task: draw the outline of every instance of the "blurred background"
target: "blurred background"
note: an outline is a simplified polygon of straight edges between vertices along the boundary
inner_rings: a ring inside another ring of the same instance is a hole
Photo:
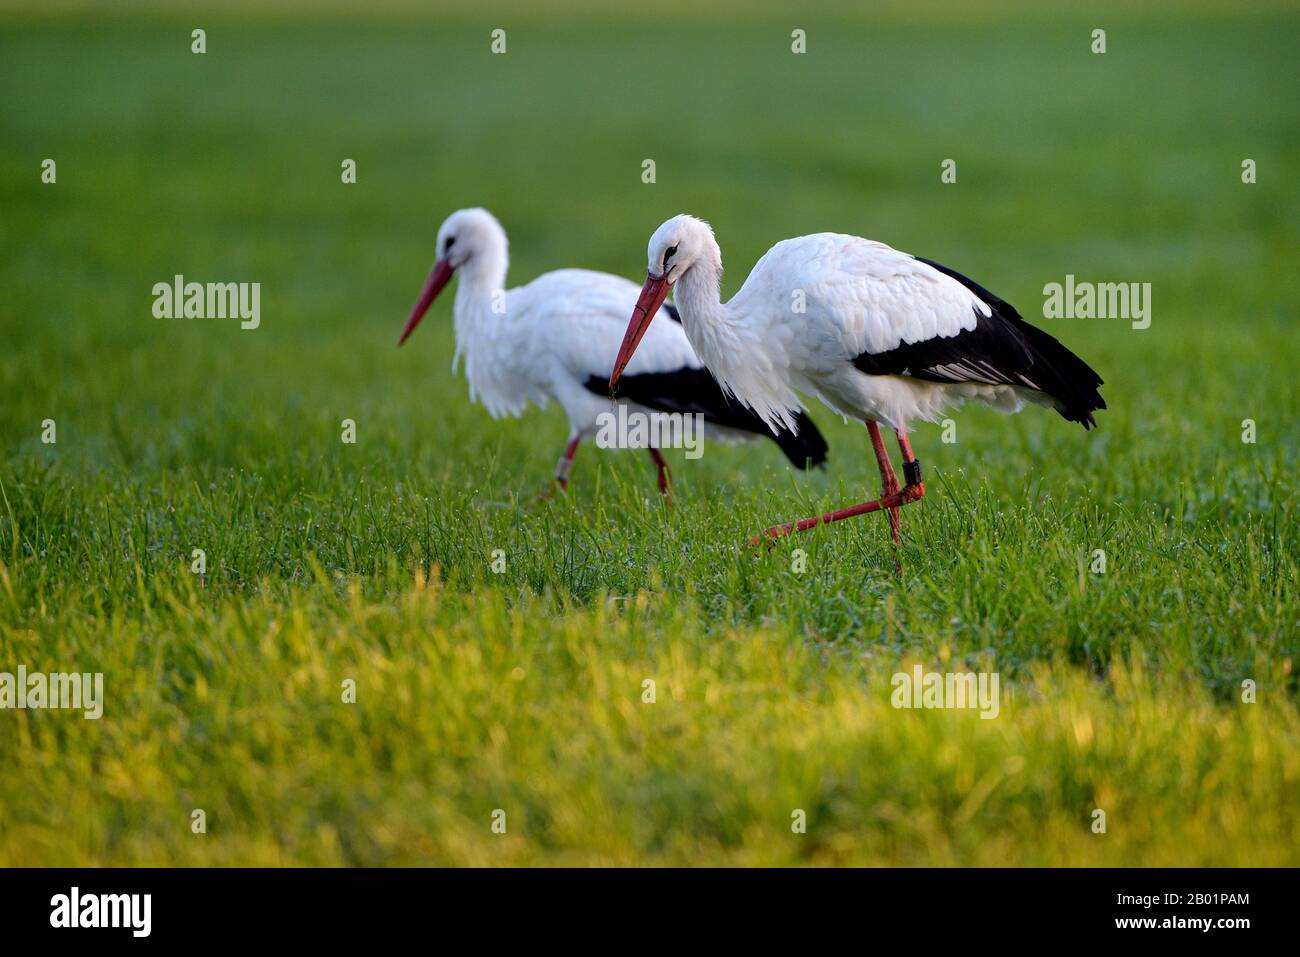
[[[74,407],[80,447],[99,464],[189,465],[196,446],[214,463],[241,464],[250,440],[332,423],[344,412],[415,450],[446,436],[433,404],[464,401],[465,384],[450,377],[450,302],[440,304],[415,343],[398,354],[392,343],[429,267],[437,223],[454,208],[482,204],[500,216],[512,241],[512,284],[559,266],[587,266],[639,279],[647,236],[667,215],[686,210],[712,221],[723,249],[728,295],[775,240],[830,229],[871,237],[962,270],[1041,321],[1042,287],[1071,273],[1084,280],[1152,282],[1155,321],[1143,332],[1116,321],[1044,322],[1104,373],[1111,402],[1144,413],[1204,392],[1207,375],[1224,375],[1240,405],[1294,418],[1294,394],[1258,366],[1283,361],[1297,310],[1296,21],[1284,4],[1047,5],[839,4],[782,13],[774,5],[665,3],[613,12],[598,4],[295,4],[4,4],[0,9],[0,162],[3,404],[0,428],[8,450],[42,454],[32,422]],[[261,282],[262,328],[151,318],[151,286],[178,273],[199,281]],[[563,424],[549,416],[541,436],[550,458]],[[1091,29],[1107,29],[1107,53],[1089,53]],[[1260,183],[1244,187],[1239,164],[1256,159]],[[57,186],[40,183],[43,158],[57,159]],[[507,30],[507,54],[489,53],[493,28]],[[207,30],[207,54],[190,53],[192,28]],[[357,184],[340,184],[342,159],[357,160]],[[808,53],[792,55],[790,31],[806,29]],[[957,160],[957,184],[940,184],[943,159]],[[460,439],[475,444],[484,417],[474,414]],[[1202,407],[1196,414],[1241,419],[1241,409]],[[640,182],[644,158],[656,160],[657,183]],[[1161,396],[1140,388],[1159,367]]]

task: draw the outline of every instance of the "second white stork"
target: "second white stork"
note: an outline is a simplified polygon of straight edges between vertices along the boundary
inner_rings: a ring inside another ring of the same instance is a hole
[[[506,291],[508,248],[505,231],[495,217],[482,208],[470,208],[451,213],[438,230],[435,263],[397,344],[404,343],[454,274],[461,275],[454,303],[455,352],[453,370],[463,356],[472,399],[480,400],[493,418],[521,415],[530,402],[544,408],[552,398],[566,411],[570,425],[569,440],[555,472],[556,484],[565,489],[579,441],[598,432],[600,414],[612,410],[607,388],[611,360],[620,342],[625,319],[638,297],[635,283],[606,273],[569,268],[544,274],[525,285]],[[707,438],[728,440],[771,438],[795,466],[802,468],[823,463],[828,447],[813,422],[800,412],[770,426],[758,414],[727,398],[692,349],[678,322],[659,325],[626,371],[620,399],[633,411],[702,414]],[[659,448],[647,449],[655,463],[660,491],[668,495],[669,470]]]
[[[726,391],[770,423],[797,429],[801,391],[815,396],[839,414],[865,421],[883,482],[880,498],[766,530],[771,538],[881,509],[888,510],[893,540],[899,544],[899,509],[925,495],[922,473],[906,433],[914,420],[936,421],[951,407],[973,400],[1010,414],[1028,401],[1054,408],[1067,420],[1093,427],[1093,412],[1106,407],[1097,387],[1103,382],[1096,372],[1055,338],[1025,321],[1010,304],[951,269],[860,237],[825,232],[781,241],[762,257],[731,301],[720,302],[721,254],[709,224],[682,214],[660,225],[648,243],[648,276],[627,328],[609,385],[614,387],[671,289],[687,338]],[[879,431],[879,421],[894,429],[903,459],[904,484],[900,487]]]

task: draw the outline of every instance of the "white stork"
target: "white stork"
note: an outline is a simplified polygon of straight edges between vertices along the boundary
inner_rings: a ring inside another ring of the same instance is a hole
[[[814,395],[839,414],[865,421],[883,480],[881,498],[766,530],[772,538],[877,510],[888,509],[893,540],[899,545],[899,508],[925,495],[921,471],[906,434],[913,420],[937,421],[948,408],[974,400],[1008,413],[1019,411],[1026,400],[1055,408],[1065,419],[1093,427],[1093,412],[1106,407],[1096,387],[1103,383],[1095,371],[1051,336],[1024,321],[1012,306],[964,276],[937,264],[856,236],[822,233],[780,241],[760,259],[737,294],[725,304],[720,301],[721,253],[708,223],[680,214],[656,229],[648,244],[648,275],[613,368],[612,389],[671,289],[687,338],[726,391],[769,423],[797,429],[798,391]],[[905,484],[900,488],[878,428],[881,420],[895,431],[903,459]]]
[[[554,478],[564,490],[579,441],[598,432],[598,416],[612,407],[606,383],[627,315],[637,300],[637,285],[625,279],[596,271],[565,269],[544,274],[526,285],[505,291],[508,251],[506,234],[497,219],[484,209],[472,208],[451,213],[438,230],[436,262],[397,343],[405,342],[454,273],[461,274],[454,304],[455,353],[453,371],[463,356],[472,399],[480,400],[493,418],[521,415],[530,402],[544,408],[552,398],[565,410],[571,426],[568,441]],[[811,420],[799,413],[768,426],[761,417],[727,398],[693,351],[678,321],[659,324],[623,377],[623,401],[631,411],[703,414],[706,438],[731,440],[767,437],[775,441],[793,464],[803,469],[824,462],[827,445]],[[661,492],[667,495],[670,471],[659,449],[650,446]]]

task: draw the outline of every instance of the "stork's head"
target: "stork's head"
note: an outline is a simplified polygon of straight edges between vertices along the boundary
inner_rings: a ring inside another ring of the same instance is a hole
[[[702,262],[711,264],[720,272],[720,255],[711,227],[704,221],[686,214],[679,214],[663,223],[650,238],[647,251],[648,257],[647,278],[631,319],[610,379],[611,392],[673,285],[692,268]]]
[[[670,288],[689,269],[702,259],[716,259],[717,244],[711,228],[706,222],[687,214],[680,214],[664,222],[652,235],[648,244],[648,278],[662,279]]]
[[[399,340],[399,346],[408,338],[454,273],[461,269],[480,269],[499,283],[504,280],[507,251],[507,242],[504,230],[492,214],[481,207],[457,210],[444,221],[438,231],[436,245],[437,255],[433,268],[415,305]]]

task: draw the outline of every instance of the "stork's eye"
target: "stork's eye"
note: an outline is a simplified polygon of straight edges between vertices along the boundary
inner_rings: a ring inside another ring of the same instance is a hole
[[[455,242],[455,236],[447,237],[444,248],[444,254],[448,254]]]
[[[664,255],[664,261],[663,259],[665,270],[667,267],[670,259],[677,253],[678,245],[674,245],[667,249]]]

